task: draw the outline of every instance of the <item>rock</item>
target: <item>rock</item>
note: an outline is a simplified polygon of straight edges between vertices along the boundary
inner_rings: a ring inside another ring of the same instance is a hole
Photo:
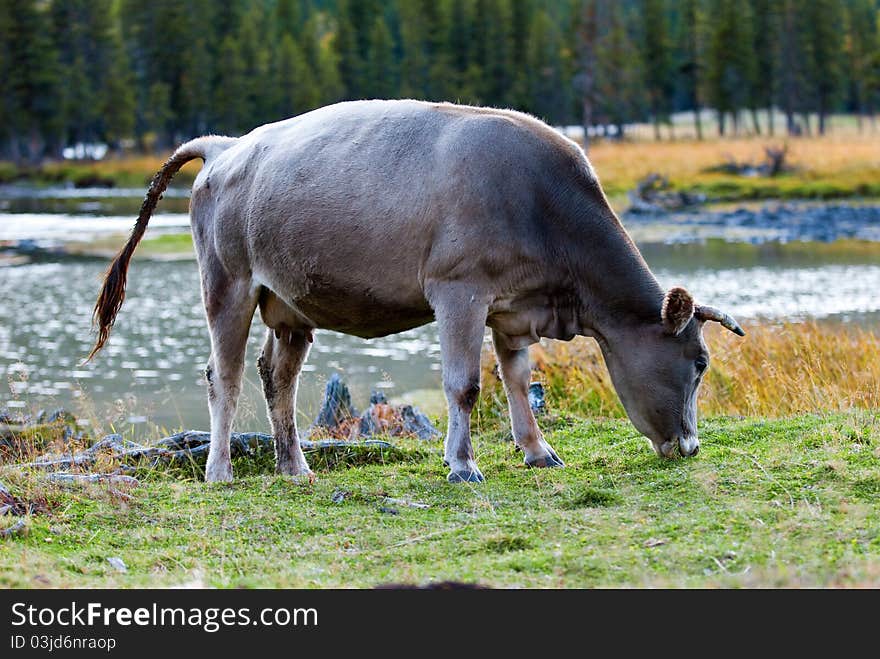
[[[341,379],[338,373],[334,373],[328,380],[321,409],[312,427],[334,428],[346,421],[359,416],[351,401],[350,391]]]
[[[107,562],[117,571],[125,574],[128,570],[126,565],[122,559],[117,557],[108,557]]]
[[[73,414],[72,414],[63,408],[57,408],[48,415],[47,423],[52,423],[61,422],[71,424],[75,423],[76,420]]]
[[[369,407],[360,416],[351,401],[350,391],[338,374],[333,374],[327,384],[320,412],[309,430],[309,436],[316,434],[325,434],[335,438],[353,440],[359,437],[370,437],[378,435],[404,436],[413,435],[424,440],[440,437],[441,433],[434,427],[429,418],[411,405],[390,405],[384,392],[376,391],[371,393]]]
[[[543,415],[546,411],[546,407],[544,389],[542,383],[538,382],[533,382],[529,384],[528,393],[528,398],[531,410],[536,415]]]
[[[430,419],[416,408],[410,405],[404,405],[400,407],[400,412],[403,419],[404,430],[409,433],[416,435],[419,439],[425,440],[429,440],[441,437],[442,433],[431,423]]]
[[[11,537],[15,535],[25,535],[27,530],[27,525],[26,518],[22,517],[11,526],[7,528],[0,528],[0,537],[6,538],[7,537]]]

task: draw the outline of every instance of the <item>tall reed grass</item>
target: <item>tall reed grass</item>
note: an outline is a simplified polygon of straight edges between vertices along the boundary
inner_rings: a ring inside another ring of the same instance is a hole
[[[816,411],[841,411],[855,408],[880,410],[880,339],[874,329],[853,325],[807,322],[745,326],[747,336],[741,339],[718,327],[706,326],[705,335],[711,354],[711,365],[704,379],[699,396],[700,413],[707,416],[730,415],[777,417]],[[624,416],[624,411],[615,392],[598,346],[593,340],[580,337],[570,342],[549,341],[532,347],[533,379],[544,383],[549,408],[574,414],[614,417]],[[502,413],[506,403],[492,354],[486,354],[484,360],[484,383],[483,411],[489,415]]]

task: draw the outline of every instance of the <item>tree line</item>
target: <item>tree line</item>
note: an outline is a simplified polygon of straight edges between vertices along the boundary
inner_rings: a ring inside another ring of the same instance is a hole
[[[407,97],[519,108],[553,123],[603,127],[601,131],[621,139],[628,123],[650,120],[659,139],[673,112],[693,111],[697,133],[702,137],[701,109],[713,109],[718,132],[825,132],[828,113],[842,111],[873,119],[880,96],[880,4],[877,0],[225,0],[0,0],[0,157],[27,162],[59,154],[64,145],[102,141],[115,148],[132,143],[144,150],[165,148],[194,135],[211,132],[238,135],[258,125],[345,99]],[[758,111],[775,106],[784,113],[786,126],[774,126],[772,113],[761,123]]]

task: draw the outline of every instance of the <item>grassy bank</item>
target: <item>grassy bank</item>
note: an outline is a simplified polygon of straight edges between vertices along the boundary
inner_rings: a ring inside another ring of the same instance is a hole
[[[91,586],[362,587],[401,582],[420,584],[451,579],[499,587],[690,586],[880,586],[880,476],[880,350],[875,333],[852,327],[804,324],[748,328],[744,341],[711,328],[707,333],[714,359],[701,396],[701,455],[691,460],[661,461],[623,415],[598,354],[589,342],[553,343],[534,353],[535,377],[546,384],[549,413],[540,420],[548,439],[567,463],[565,470],[527,470],[511,444],[500,385],[487,358],[480,404],[474,414],[476,455],[488,481],[478,486],[446,484],[441,444],[399,440],[396,455],[323,467],[312,457],[319,480],[303,485],[272,475],[270,462],[237,461],[235,484],[208,486],[194,469],[139,472],[140,486],[60,486],[0,464],[0,478],[16,496],[49,510],[28,517],[25,534],[0,540],[0,586],[37,587]],[[128,568],[121,573],[107,559],[120,558]],[[0,514],[0,530],[16,520]],[[42,443],[53,438],[33,435],[27,441]]]
[[[265,473],[241,477],[232,485],[218,486],[156,474],[131,491],[40,489],[54,511],[30,518],[26,536],[0,540],[0,585],[10,587],[206,585],[224,587],[362,587],[401,582],[421,584],[449,579],[503,587],[686,586],[880,586],[880,518],[877,514],[880,427],[876,413],[802,415],[778,420],[717,418],[702,423],[704,449],[696,460],[659,461],[626,421],[591,421],[563,413],[544,421],[550,439],[569,466],[558,470],[526,470],[511,445],[496,432],[483,432],[476,440],[477,457],[489,481],[479,486],[447,485],[439,453],[392,465],[368,465],[321,472],[315,485],[301,485]],[[34,487],[32,479],[9,483],[23,492]],[[121,558],[128,570],[120,573],[107,559]],[[387,497],[427,505],[419,508],[388,501]]]
[[[0,162],[0,183],[28,182],[42,185],[71,184],[77,187],[96,187],[145,188],[169,154],[157,156],[143,155],[139,156],[111,157],[101,161],[68,161],[54,162],[50,161],[38,166],[17,166],[9,162]],[[187,187],[191,185],[201,166],[201,161],[194,161],[184,166],[175,177],[173,185]]]
[[[591,147],[589,155],[607,193],[618,207],[625,205],[626,192],[634,188],[637,182],[651,172],[667,176],[674,188],[685,191],[705,193],[712,201],[735,201],[765,199],[826,199],[856,197],[880,198],[880,134],[844,131],[824,137],[807,137],[788,140],[789,152],[787,160],[794,170],[772,178],[751,177],[717,173],[709,170],[730,161],[760,163],[764,158],[764,146],[780,145],[784,139],[761,138],[690,140],[661,142],[637,141],[622,143],[600,142]],[[168,154],[157,156],[141,156],[94,162],[73,162],[51,163],[33,169],[20,169],[9,163],[0,163],[0,182],[24,180],[47,184],[67,182],[82,186],[98,184],[140,188],[146,186]],[[190,186],[201,165],[198,160],[185,166],[175,179],[174,185]]]

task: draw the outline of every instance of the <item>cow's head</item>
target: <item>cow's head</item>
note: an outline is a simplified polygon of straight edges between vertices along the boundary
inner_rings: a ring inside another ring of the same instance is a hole
[[[697,393],[703,376],[709,364],[709,353],[702,336],[702,326],[707,321],[716,321],[740,336],[745,334],[733,318],[714,308],[695,304],[690,294],[684,288],[672,288],[664,297],[660,318],[652,323],[639,323],[623,328],[599,341],[615,388],[629,417],[638,430],[650,439],[656,454],[673,458],[677,453],[686,457],[695,455],[699,449],[697,430]]]

